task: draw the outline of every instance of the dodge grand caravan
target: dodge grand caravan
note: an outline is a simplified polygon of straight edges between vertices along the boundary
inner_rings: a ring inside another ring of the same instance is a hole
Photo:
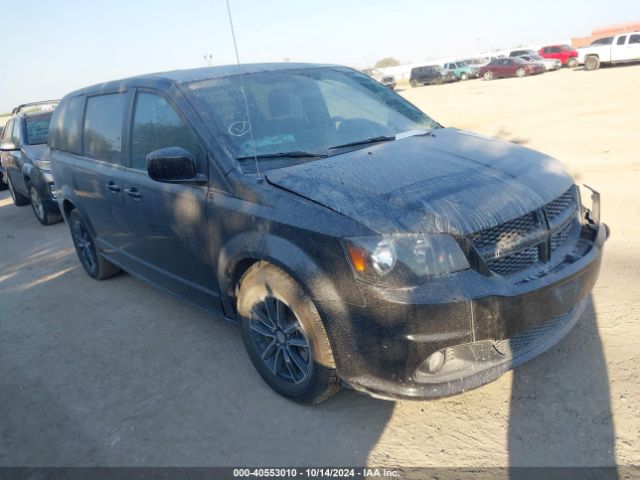
[[[58,200],[83,268],[94,279],[107,279],[122,269],[240,325],[248,356],[263,379],[278,393],[300,402],[318,403],[345,386],[384,398],[422,398],[448,395],[484,384],[551,347],[574,326],[598,275],[607,229],[599,220],[599,195],[592,191],[591,209],[581,205],[580,190],[554,159],[525,148],[441,125],[398,95],[362,73],[343,67],[286,63],[205,68],[142,76],[86,88],[66,95],[56,110],[50,126],[51,161],[59,190]]]

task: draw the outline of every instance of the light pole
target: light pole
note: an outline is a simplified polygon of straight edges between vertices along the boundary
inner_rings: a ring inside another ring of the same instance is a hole
[[[211,54],[204,54],[203,57],[204,60],[208,66],[211,66],[212,64],[213,55]]]

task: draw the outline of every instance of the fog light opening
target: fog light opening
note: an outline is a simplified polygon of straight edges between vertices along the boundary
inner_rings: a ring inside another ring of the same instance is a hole
[[[425,363],[426,364],[428,373],[432,374],[435,373],[441,369],[445,362],[445,355],[443,351],[436,351],[430,355]]]

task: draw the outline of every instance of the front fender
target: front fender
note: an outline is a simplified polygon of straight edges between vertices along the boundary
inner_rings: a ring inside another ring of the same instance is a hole
[[[221,293],[231,304],[235,295],[236,284],[239,279],[239,271],[247,261],[267,261],[279,267],[285,271],[300,284],[311,298],[319,300],[340,301],[341,297],[331,281],[313,259],[299,247],[287,239],[268,233],[256,231],[240,233],[234,237],[223,247],[218,256],[217,267],[217,274]]]

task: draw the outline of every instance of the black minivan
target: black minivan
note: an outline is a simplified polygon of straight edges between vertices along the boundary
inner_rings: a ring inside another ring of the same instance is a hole
[[[259,374],[278,393],[301,402],[318,403],[345,385],[384,398],[421,398],[448,395],[484,384],[551,347],[575,325],[598,275],[607,229],[599,220],[599,196],[594,192],[591,210],[581,205],[579,189],[554,159],[526,148],[442,126],[389,89],[359,72],[345,67],[286,63],[215,67],[148,75],[96,85],[67,95],[55,111],[50,128],[51,163],[58,188],[58,200],[84,270],[94,279],[107,279],[122,269],[240,325],[246,349]]]

